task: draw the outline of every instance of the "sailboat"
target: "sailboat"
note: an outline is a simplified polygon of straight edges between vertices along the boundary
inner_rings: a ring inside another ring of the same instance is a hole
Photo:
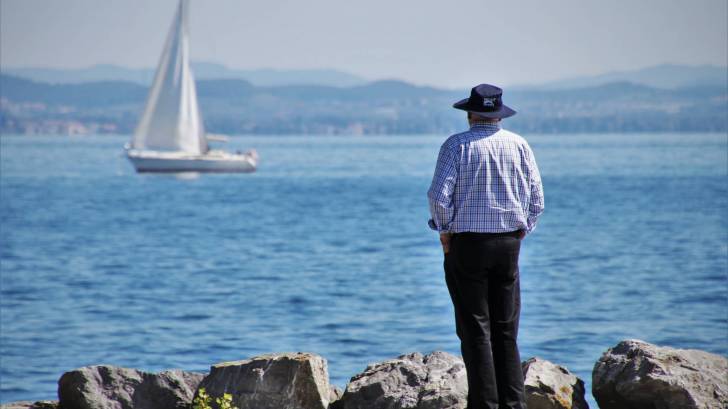
[[[208,142],[221,140],[220,136],[206,134],[198,103],[194,78],[189,62],[188,0],[180,0],[177,11],[168,35],[146,103],[145,109],[131,141],[125,147],[127,157],[138,172],[252,172],[257,168],[258,156],[255,150],[233,153],[221,150],[210,149]]]

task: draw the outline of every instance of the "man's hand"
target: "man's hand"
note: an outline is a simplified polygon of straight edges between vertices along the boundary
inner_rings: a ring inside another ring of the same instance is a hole
[[[450,233],[441,233],[440,236],[440,242],[442,246],[444,254],[448,253],[450,249],[450,244],[452,236],[452,234]]]

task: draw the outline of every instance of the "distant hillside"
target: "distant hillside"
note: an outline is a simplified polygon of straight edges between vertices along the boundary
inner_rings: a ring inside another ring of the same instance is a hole
[[[638,70],[613,72],[600,75],[578,77],[525,87],[527,89],[567,89],[592,87],[617,82],[628,82],[657,88],[672,89],[703,86],[728,87],[728,67],[722,67],[707,65],[695,66],[664,64]]]
[[[198,93],[207,129],[214,133],[241,134],[381,134],[452,133],[466,126],[464,113],[451,108],[452,103],[468,94],[468,90],[453,91],[412,85],[402,81],[380,81],[354,87],[339,87],[312,85],[284,86],[256,86],[240,79],[198,80]],[[663,89],[623,82],[585,88],[546,90],[522,90],[506,91],[505,102],[519,111],[518,115],[507,120],[509,129],[527,133],[682,131],[726,131],[728,127],[728,95],[725,87],[703,86]],[[147,87],[132,82],[110,81],[75,84],[49,84],[0,74],[0,133],[131,133],[136,125],[147,94]]]
[[[637,70],[612,72],[600,75],[570,78],[541,84],[522,85],[509,88],[516,90],[558,90],[593,87],[616,82],[628,82],[655,88],[672,89],[703,86],[728,87],[728,68],[708,65],[696,66],[664,64]],[[238,79],[247,81],[256,86],[311,85],[339,87],[365,86],[368,82],[362,78],[342,71],[326,69],[292,70],[258,69],[254,70],[231,69],[221,64],[205,62],[193,62],[192,66],[197,80],[228,79]],[[138,69],[106,64],[102,64],[86,68],[74,69],[39,68],[2,68],[2,73],[36,81],[57,84],[75,84],[104,81],[123,81],[146,85],[150,85],[155,71],[151,68]]]
[[[154,73],[153,69],[143,68],[139,69],[107,64],[100,64],[89,67],[74,69],[31,67],[17,68],[2,67],[2,73],[6,75],[10,75],[39,82],[45,82],[53,84],[75,84],[91,82],[110,81],[120,81],[131,82],[145,85],[150,84],[153,79]]]
[[[260,69],[252,70],[231,69],[219,64],[204,62],[192,62],[192,68],[197,79],[242,79],[259,86],[270,86],[300,84],[345,87],[366,84],[364,79],[351,74],[336,70],[325,69],[291,70]],[[35,67],[21,68],[3,68],[2,73],[36,81],[58,84],[72,84],[101,81],[126,81],[149,86],[154,76],[154,69],[150,68],[137,69],[107,64],[103,64],[86,68],[72,69],[40,68]]]

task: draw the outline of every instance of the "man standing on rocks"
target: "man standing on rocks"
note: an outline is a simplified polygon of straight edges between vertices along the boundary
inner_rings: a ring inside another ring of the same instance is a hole
[[[527,142],[520,136],[501,128],[500,121],[517,113],[502,103],[502,89],[483,83],[472,89],[470,97],[455,103],[454,107],[468,112],[470,130],[450,136],[441,146],[433,179],[428,195],[431,217],[428,225],[438,232],[445,256],[445,277],[455,310],[457,336],[461,339],[461,349],[466,368],[469,388],[467,409],[525,409],[523,377],[517,339],[520,310],[520,290],[518,262],[521,240],[534,229],[538,218],[544,208],[542,183],[533,152]]]

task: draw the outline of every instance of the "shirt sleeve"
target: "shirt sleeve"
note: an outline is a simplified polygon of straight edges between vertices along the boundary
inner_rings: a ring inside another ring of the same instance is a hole
[[[538,217],[544,212],[544,198],[542,182],[539,170],[533,153],[530,148],[528,149],[529,157],[527,163],[529,176],[530,190],[530,199],[528,208],[527,225],[527,232],[530,233],[535,229]]]
[[[457,167],[458,162],[456,154],[444,143],[440,150],[435,171],[431,185],[428,191],[428,197],[430,213],[432,218],[428,223],[430,228],[441,233],[445,233],[450,232],[450,227],[454,214],[453,194],[457,178]]]

